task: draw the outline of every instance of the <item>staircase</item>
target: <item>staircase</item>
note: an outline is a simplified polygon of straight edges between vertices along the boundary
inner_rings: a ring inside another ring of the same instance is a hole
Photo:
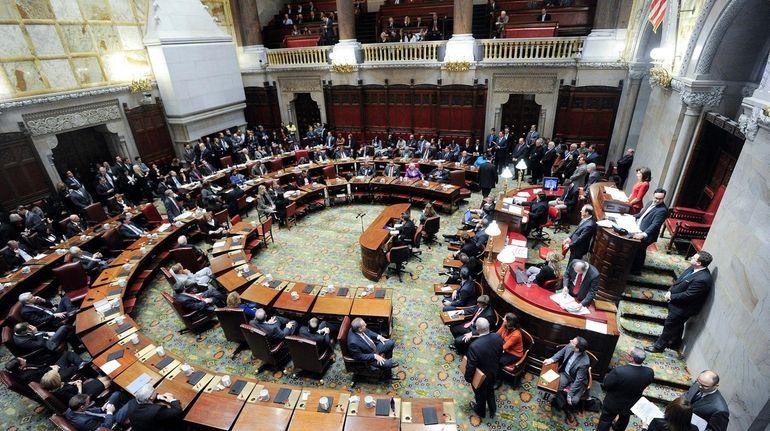
[[[377,43],[376,24],[376,20],[377,12],[368,12],[366,13],[362,13],[357,16],[356,25],[356,38],[361,43]]]
[[[490,18],[488,12],[488,8],[486,4],[473,5],[472,32],[474,39],[486,39],[490,38]]]
[[[626,288],[618,305],[618,322],[621,334],[610,366],[627,364],[626,351],[635,346],[643,347],[651,345],[661,332],[667,313],[666,301],[664,296],[674,277],[673,271],[667,270],[645,268],[641,276],[630,276]],[[655,381],[645,391],[645,396],[652,401],[664,405],[686,392],[692,382],[692,378],[684,360],[678,358],[677,352],[668,350],[658,354],[648,353],[645,365],[651,367],[655,372]]]

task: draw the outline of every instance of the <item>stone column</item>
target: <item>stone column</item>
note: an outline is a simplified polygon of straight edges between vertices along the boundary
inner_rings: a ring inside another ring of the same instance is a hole
[[[627,75],[627,79],[622,92],[619,104],[617,117],[614,126],[610,146],[605,164],[610,161],[615,161],[624,154],[624,152],[628,145],[627,141],[631,126],[634,116],[637,111],[637,101],[642,80],[646,76],[646,71],[644,67],[635,67],[632,65]],[[640,112],[641,116],[645,113]]]
[[[472,34],[473,3],[473,0],[454,0],[453,34],[458,35]]]
[[[236,38],[240,53],[239,60],[241,68],[246,69],[260,69],[267,66],[267,62],[266,51],[263,45],[262,34],[262,29],[259,19],[259,13],[256,0],[232,0],[230,4],[235,23],[236,31]]]
[[[473,63],[475,60],[475,42],[472,33],[472,26],[473,4],[473,0],[454,0],[453,35],[447,43],[445,50],[444,63]]]
[[[337,8],[337,20],[339,39],[341,41],[352,40],[356,40],[355,27],[355,21],[353,1],[351,0],[336,0]]]

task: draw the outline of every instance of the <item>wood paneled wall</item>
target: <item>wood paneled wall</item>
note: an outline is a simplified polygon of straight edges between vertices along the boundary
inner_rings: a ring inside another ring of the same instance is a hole
[[[22,203],[28,203],[48,196],[52,189],[48,174],[45,170],[30,137],[23,133],[18,132],[14,133],[0,133],[0,199],[3,209],[11,209]]]
[[[368,139],[378,134],[383,140],[387,133],[424,135],[453,139],[463,139],[471,136],[482,137],[485,117],[487,87],[483,85],[466,86],[462,85],[443,86],[437,85],[378,85],[338,86],[324,85],[327,119],[331,129],[353,134],[360,139]]]
[[[254,128],[259,125],[263,126],[268,130],[279,128],[281,121],[281,117],[276,86],[267,85],[264,87],[245,87],[246,102],[245,117],[249,128]]]
[[[130,110],[124,102],[123,107],[126,117],[131,129],[139,154],[142,158],[143,162],[147,164],[151,162],[173,158],[174,156],[174,150],[172,141],[164,113],[163,106],[159,98],[156,98],[156,103],[140,105]]]
[[[596,144],[598,153],[602,155],[601,162],[606,164],[606,157],[622,90],[621,86],[616,87],[594,86],[582,87],[564,86],[560,88],[554,131],[554,135],[567,142],[578,142],[583,141]]]

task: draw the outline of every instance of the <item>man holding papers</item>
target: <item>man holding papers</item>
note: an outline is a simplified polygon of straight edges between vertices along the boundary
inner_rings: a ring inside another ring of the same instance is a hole
[[[647,206],[634,216],[637,220],[638,225],[640,232],[633,235],[633,238],[640,240],[641,244],[635,256],[631,269],[631,273],[635,275],[640,275],[643,267],[646,255],[646,250],[649,245],[657,241],[662,226],[668,213],[668,208],[664,202],[666,191],[658,187],[654,192],[652,201],[647,204]]]
[[[558,362],[560,364],[558,369],[560,374],[559,386],[556,395],[551,401],[551,405],[556,409],[565,411],[565,420],[569,423],[574,422],[574,417],[570,411],[570,407],[575,405],[581,398],[586,388],[588,381],[588,369],[590,366],[590,360],[586,352],[588,345],[587,341],[581,337],[575,337],[563,348],[554,356],[543,361],[543,365],[549,365]]]
[[[585,254],[589,252],[597,229],[597,225],[593,218],[594,210],[591,205],[585,204],[580,211],[581,219],[575,230],[563,242],[563,248],[569,249],[570,252],[569,263],[576,259],[582,259]]]
[[[494,392],[494,387],[499,369],[499,361],[502,354],[503,340],[498,333],[490,333],[488,320],[482,317],[476,320],[475,325],[478,337],[470,346],[467,353],[467,364],[464,376],[466,381],[473,384],[477,370],[481,371],[485,377],[481,384],[473,388],[474,394],[474,400],[470,402],[470,409],[481,418],[485,418],[487,405],[489,409],[490,417],[494,419],[496,412],[496,402]]]
[[[600,419],[595,431],[621,431],[626,429],[631,415],[630,409],[639,399],[646,388],[654,379],[654,371],[650,368],[642,365],[647,356],[641,347],[635,347],[628,353],[629,359],[629,364],[621,366],[615,368],[606,375],[602,385],[607,394],[604,399]],[[617,421],[612,422],[617,416]]]
[[[563,286],[572,297],[584,307],[588,306],[593,300],[599,288],[599,279],[600,275],[598,269],[585,261],[576,259],[570,264],[563,280]]]

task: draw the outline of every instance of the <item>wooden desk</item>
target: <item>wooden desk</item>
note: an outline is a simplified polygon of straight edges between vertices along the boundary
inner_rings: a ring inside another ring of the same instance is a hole
[[[76,334],[81,334],[117,317],[117,316],[125,314],[122,302],[120,302],[116,311],[111,311],[109,315],[104,316],[96,312],[96,310],[92,307],[77,313],[75,321],[75,328]]]
[[[251,390],[251,387],[246,387],[238,394],[231,394],[228,387],[218,391],[216,387],[220,382],[222,376],[215,376],[206,387],[191,406],[190,409],[185,417],[185,421],[196,424],[219,430],[229,430],[232,426],[239,414]],[[241,377],[236,377],[231,379],[233,384],[238,380],[249,380]]]
[[[241,295],[241,300],[252,302],[263,307],[271,306],[278,296],[289,283],[278,280],[274,280],[271,282],[260,282],[258,278],[257,280],[247,287]]]
[[[112,262],[109,263],[108,267],[117,267],[127,263],[133,266],[139,264],[142,260],[146,258],[147,254],[142,252],[141,250],[134,249],[132,250],[126,250],[115,258]]]
[[[129,269],[125,269],[121,266],[114,267],[110,267],[102,271],[96,279],[92,282],[92,287],[96,287],[109,284],[114,282],[117,283],[122,280],[126,281],[126,283],[137,267],[135,264]]]
[[[298,387],[267,382],[260,382],[255,385],[247,399],[245,404],[232,429],[234,431],[250,431],[256,428],[267,431],[286,431],[300,397],[301,389]],[[290,389],[292,392],[287,401],[281,405],[274,402],[277,392],[283,388]],[[267,389],[269,394],[269,399],[260,401],[259,396],[263,389]]]
[[[558,368],[560,364],[556,363],[554,363],[547,365],[543,365],[540,372],[537,383],[537,387],[538,389],[551,394],[555,394],[557,393],[560,381],[560,378],[556,378],[550,383],[543,379],[543,375],[550,370],[552,370],[558,374],[559,374]]]
[[[216,278],[217,282],[228,292],[239,291],[243,290],[250,283],[261,276],[261,272],[260,274],[253,265],[249,265],[249,275],[244,276],[243,272],[247,264],[244,264],[229,271]]]
[[[150,378],[149,383],[154,386],[163,379],[156,371],[137,361],[135,362],[124,371],[112,380],[117,385],[133,395],[135,392],[130,391],[128,388],[134,380],[146,373]]]
[[[392,303],[393,289],[387,288],[379,288],[375,289],[370,293],[366,287],[357,288],[350,312],[351,317],[362,317],[373,330],[379,331],[381,335],[386,336],[390,335],[392,324]],[[383,298],[376,298],[377,292],[384,292]]]
[[[341,288],[337,287],[334,292],[328,293],[324,290],[319,293],[315,303],[311,311],[313,315],[323,319],[330,319],[336,321],[341,321],[343,317],[349,315],[354,300],[356,288],[348,288],[346,295],[339,296]]]
[[[434,283],[434,295],[451,295],[455,291],[459,289],[461,285],[459,284],[454,284]]]
[[[98,287],[89,289],[85,297],[81,303],[80,308],[85,309],[93,306],[93,303],[105,299],[109,300],[116,299],[122,299],[122,297],[125,292],[125,287],[109,285],[103,285]]]
[[[288,284],[284,290],[279,294],[272,307],[278,314],[301,318],[305,316],[312,307],[322,286],[318,285],[308,285],[304,283],[293,282]],[[296,301],[290,296],[293,291],[298,293],[299,297]],[[304,291],[307,286],[313,286],[309,294]]]
[[[453,399],[446,398],[440,399],[419,399],[410,398],[402,400],[401,407],[401,431],[415,431],[419,430],[436,431],[457,431],[456,418],[456,407]],[[434,425],[425,425],[422,410],[424,408],[435,408],[439,423]]]
[[[243,251],[236,251],[225,253],[209,259],[210,267],[215,276],[218,276],[230,270],[247,262],[246,256]]]
[[[227,236],[245,236],[247,237],[256,233],[259,225],[256,221],[250,221],[252,222],[242,220],[231,227],[227,232]]]
[[[242,235],[238,235],[221,239],[214,243],[213,247],[211,249],[211,255],[217,255],[232,251],[242,251],[245,249],[246,241],[246,237]]]
[[[130,316],[125,316],[125,320],[123,325],[118,325],[115,319],[81,336],[80,339],[92,356],[99,354],[122,339],[128,337],[138,331],[139,326]],[[116,332],[119,327],[125,325],[132,326],[120,333]]]
[[[167,392],[172,394],[175,398],[179,400],[183,410],[186,410],[190,404],[197,396],[213,376],[210,376],[209,380],[201,379],[206,381],[203,384],[199,383],[194,386],[187,383],[187,376],[182,372],[179,366],[166,375],[157,388],[157,392],[162,394]]]
[[[361,393],[358,401],[350,401],[348,408],[344,431],[369,431],[373,430],[382,431],[398,431],[400,428],[401,406],[401,400],[397,397],[393,398],[394,404],[394,409],[390,411],[390,416],[376,416],[376,407],[367,407],[365,404],[365,398],[368,394],[376,400],[386,400],[390,403],[392,396],[385,394],[369,394]]]
[[[116,360],[120,366],[109,373],[105,373],[109,378],[114,379],[126,370],[138,360],[137,356],[125,346],[123,346],[116,344],[111,347],[98,356],[93,357],[93,364],[101,368],[109,361],[108,358],[114,353],[122,350],[124,352],[122,357]]]
[[[344,423],[350,396],[348,392],[317,388],[303,389],[290,424],[288,430],[293,431],[316,431],[321,430],[325,431],[342,430]],[[333,398],[330,404],[328,413],[319,412],[318,408],[321,397]]]
[[[386,207],[379,216],[372,221],[369,226],[361,235],[359,239],[362,257],[361,270],[364,276],[369,279],[374,281],[378,281],[387,266],[386,254],[382,247],[390,240],[391,236],[390,231],[383,227],[392,220],[400,218],[401,214],[409,210],[411,204],[397,204]]]

